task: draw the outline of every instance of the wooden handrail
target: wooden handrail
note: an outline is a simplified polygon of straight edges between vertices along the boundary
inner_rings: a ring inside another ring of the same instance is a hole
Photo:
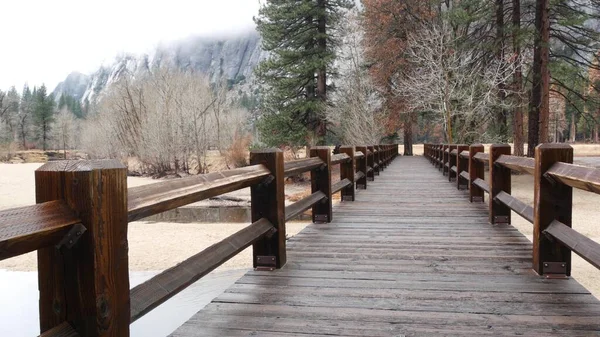
[[[549,235],[560,242],[563,245],[576,253],[591,264],[600,270],[600,244],[592,240],[560,222],[555,220],[544,231],[545,234]]]
[[[80,225],[81,221],[77,214],[62,201],[57,200],[30,206],[0,211],[0,260],[28,253],[42,248],[56,245],[63,240],[75,225]],[[77,240],[80,235],[85,231],[85,227],[81,226],[78,232],[74,233],[72,240]]]
[[[505,205],[531,223],[535,222],[534,221],[533,211],[533,207],[527,205],[523,202],[511,195],[503,191],[501,191],[496,195],[495,200],[496,202],[500,202]]]
[[[312,207],[313,222],[331,222],[331,195],[342,191],[342,201],[353,201],[355,186],[365,188],[367,175],[373,180],[373,170],[382,171],[398,154],[398,145],[372,145],[355,148],[346,146],[339,147],[340,153],[332,156],[329,147],[310,148],[310,158],[284,163],[282,150],[274,149],[250,152],[250,166],[127,189],[127,168],[118,161],[104,160],[49,162],[35,171],[37,205],[0,211],[0,260],[37,250],[40,298],[40,326],[43,337],[94,337],[102,328],[110,336],[128,336],[130,324],[228,260],[247,247],[253,245],[253,266],[259,268],[281,268],[287,262],[285,222]],[[127,226],[129,222],[218,195],[247,187],[251,188],[251,203],[252,223],[247,227],[132,289],[129,288]],[[289,206],[285,206],[284,177],[311,171],[311,195]],[[331,183],[331,165],[340,164],[340,181]],[[110,308],[109,316],[103,308]]]
[[[320,167],[324,164],[322,160],[317,157],[313,158],[309,158],[287,162],[284,165],[284,173],[285,177],[294,176],[306,172],[316,169]]]
[[[469,152],[457,150],[459,157],[469,161],[468,169],[463,168],[459,161],[456,167],[451,165],[450,173],[456,171],[461,179],[470,182],[469,187],[472,203],[474,191],[481,190],[490,194],[490,223],[510,223],[510,209],[534,225],[533,269],[540,274],[556,273],[560,269],[564,275],[570,275],[570,251],[575,252],[600,270],[600,244],[590,239],[571,228],[572,198],[572,187],[600,194],[600,169],[581,166],[572,164],[573,150],[570,146],[563,144],[541,144],[536,149],[535,159],[510,155],[510,146],[503,144],[495,144],[490,147],[490,154],[484,154],[482,145],[472,145]],[[535,208],[519,200],[510,194],[510,170],[532,174],[535,181]],[[439,152],[453,149],[453,145],[434,146],[425,144],[425,154],[436,167],[441,159],[443,167],[449,165],[450,161]],[[490,186],[483,179],[483,162],[490,165]],[[554,239],[547,241],[546,236]]]
[[[296,217],[312,207],[312,206],[321,201],[327,197],[323,192],[318,191],[290,205],[286,206],[285,211],[285,220],[287,221],[292,219]]]
[[[145,282],[131,289],[131,324],[135,321],[207,274],[264,236],[273,231],[274,227],[267,219],[261,219],[216,244],[189,258],[175,266],[164,271]]]
[[[535,171],[535,160],[532,158],[515,156],[507,155],[502,155],[494,162],[497,164],[502,165],[512,170],[524,173],[532,174],[533,175]]]
[[[255,165],[242,168],[181,179],[175,182],[169,181],[128,189],[128,221],[134,221],[209,198],[226,193],[252,186],[260,182],[271,173],[264,165]]]
[[[480,152],[473,156],[473,160],[474,159],[481,162],[485,163],[489,163],[489,156],[486,154],[482,152]]]
[[[549,170],[544,174],[566,185],[583,190],[589,191],[595,193],[600,194],[600,169],[581,166],[567,163],[557,162],[551,166]]]

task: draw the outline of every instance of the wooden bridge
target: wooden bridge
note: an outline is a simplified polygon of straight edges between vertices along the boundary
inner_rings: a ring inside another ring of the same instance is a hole
[[[329,148],[312,148],[309,159],[284,163],[281,151],[252,152],[250,167],[126,190],[126,169],[114,161],[49,163],[36,172],[38,206],[0,212],[0,260],[38,249],[40,287],[40,323],[43,336],[129,336],[129,324],[252,244],[254,268],[172,334],[173,336],[476,336],[486,335],[563,336],[600,336],[600,302],[569,276],[571,250],[599,268],[600,264],[600,245],[571,229],[572,186],[600,192],[600,170],[572,166],[572,148],[556,145],[541,145],[535,159],[512,157],[508,146],[492,146],[490,154],[483,154],[483,146],[439,145],[426,144],[424,157],[397,157],[397,145],[342,147],[341,154],[331,155]],[[127,222],[226,192],[251,186],[253,223],[245,229],[129,291],[127,268]],[[534,174],[536,195],[534,208],[510,196],[510,169]],[[284,207],[284,177],[311,171],[312,195],[294,204]],[[286,241],[285,222],[312,207],[314,223]],[[534,223],[534,244],[510,225],[512,210]],[[340,164],[341,180],[331,182],[331,166]],[[341,191],[343,202],[332,207],[331,196]],[[485,164],[490,167],[490,180],[484,177]]]

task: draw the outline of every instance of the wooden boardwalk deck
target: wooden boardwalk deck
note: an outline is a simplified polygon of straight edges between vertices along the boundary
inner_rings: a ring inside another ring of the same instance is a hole
[[[600,302],[574,279],[547,279],[537,276],[531,269],[532,244],[512,226],[491,226],[488,222],[486,204],[469,204],[464,191],[457,191],[454,183],[441,183],[445,178],[422,157],[402,157],[397,159],[364,191],[359,191],[355,202],[342,203],[334,208],[333,222],[329,224],[312,224],[288,241],[288,263],[283,269],[272,272],[250,271],[229,289],[172,334],[179,337],[204,336],[478,336],[484,335],[557,336],[600,336]]]

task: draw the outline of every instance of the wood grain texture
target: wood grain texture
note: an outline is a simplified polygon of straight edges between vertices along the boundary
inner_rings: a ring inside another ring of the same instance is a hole
[[[494,199],[501,191],[511,194],[511,170],[508,168],[501,165],[497,165],[496,162],[502,155],[510,155],[511,151],[511,146],[507,144],[494,144],[490,146],[489,161],[490,165],[489,176],[489,188],[490,192],[489,205],[489,220],[491,224],[506,223],[511,224],[511,213],[510,208],[503,204],[495,202]]]
[[[348,162],[353,157],[348,156],[348,154],[344,153],[340,153],[331,156],[331,165],[335,165]]]
[[[500,202],[511,209],[511,210],[520,215],[525,219],[531,223],[535,222],[534,221],[533,211],[533,207],[528,205],[511,195],[503,191],[496,195],[495,200],[496,202]]]
[[[469,166],[468,170],[471,184],[469,186],[469,199],[472,203],[478,200],[484,203],[484,189],[474,184],[477,179],[484,181],[485,177],[484,178],[485,170],[484,163],[474,158],[479,155],[485,156],[484,150],[484,146],[480,144],[476,144],[469,147]],[[489,194],[489,187],[488,192]]]
[[[264,218],[272,224],[276,231],[275,235],[268,237],[264,237],[253,244],[253,266],[258,267],[257,256],[274,256],[276,259],[276,268],[280,268],[284,266],[287,260],[286,245],[285,208],[284,163],[283,152],[278,149],[265,149],[267,150],[253,151],[250,154],[250,163],[255,165],[262,164],[269,170],[272,178],[260,184],[251,186],[251,219],[253,223],[258,221]]]
[[[312,207],[315,204],[321,201],[327,197],[323,192],[318,191],[292,204],[285,207],[285,220],[288,221],[296,217]]]
[[[334,194],[341,191],[343,189],[352,185],[352,182],[346,178],[332,184],[331,191],[331,193]]]
[[[543,275],[544,262],[565,262],[567,267],[566,273],[570,276],[571,262],[571,254],[569,249],[556,242],[551,242],[543,233],[552,222],[556,220],[571,228],[572,223],[572,208],[573,192],[571,186],[556,183],[546,178],[545,173],[558,162],[573,163],[573,149],[567,144],[542,144],[536,147],[535,157],[536,163],[534,178],[534,220],[533,243],[533,268],[538,274]]]
[[[324,164],[319,158],[307,158],[305,159],[285,162],[284,167],[285,177],[293,176],[316,169],[320,167]]]
[[[252,186],[260,182],[269,175],[269,171],[264,165],[255,165],[242,168],[224,171],[159,183],[132,188],[128,192],[128,221],[135,221],[159,213],[226,193]]]
[[[489,156],[484,153],[483,152],[479,152],[474,155],[473,158],[474,159],[483,163],[489,163]]]
[[[342,146],[339,151],[345,154],[351,159],[345,163],[340,165],[340,179],[342,180],[347,179],[351,184],[342,189],[341,197],[342,201],[354,201],[356,193],[355,185],[356,177],[356,165],[355,150],[354,146]]]
[[[560,222],[555,220],[547,227],[544,233],[550,235],[568,248],[576,253],[591,264],[600,270],[600,244],[580,233]]]
[[[473,204],[422,157],[402,157],[393,161],[382,175],[364,191],[359,191],[356,202],[337,204],[334,209],[334,220],[328,225],[310,225],[288,240],[289,262],[283,269],[272,272],[250,271],[232,286],[173,333],[174,337],[211,336],[494,336],[520,335],[543,336],[596,336],[600,328],[600,302],[573,279],[544,279],[534,274],[531,269],[531,242],[511,226],[488,226],[486,205],[477,203]]]
[[[273,226],[267,219],[260,219],[247,227],[178,264],[164,271],[145,282],[131,289],[131,323],[142,317],[153,309],[189,286],[242,251],[273,230]]]
[[[367,177],[368,157],[369,156],[365,155],[361,158],[356,158],[356,168],[357,172],[363,173],[363,176],[356,179],[356,189],[367,189],[367,182],[368,184]],[[357,146],[356,149],[357,153],[361,153],[366,154],[368,150],[366,146]]]
[[[476,178],[472,183],[472,184],[480,189],[485,192],[490,193],[490,188],[487,182],[479,178]]]
[[[569,186],[599,194],[600,194],[600,169],[581,166],[567,163],[557,162],[545,173],[547,175],[560,182]]]
[[[81,221],[74,211],[69,208],[64,201],[51,201],[31,206],[0,211],[0,260],[20,255],[43,248],[53,246],[65,237],[74,224],[80,223]]]
[[[69,323],[65,322],[39,335],[39,337],[78,337],[80,336],[73,328]]]
[[[509,155],[501,155],[495,162],[495,163],[503,166],[515,171],[523,173],[532,174],[533,176],[535,169],[535,158],[522,157]]]
[[[320,158],[324,165],[321,169],[311,171],[311,191],[313,194],[319,191],[323,193],[327,198],[318,203],[313,204],[312,211],[312,216],[313,222],[326,223],[330,222],[332,219],[332,197],[331,199],[332,192],[331,169],[331,152],[329,147],[312,147],[309,151],[310,156]]]
[[[96,160],[92,161],[70,161],[50,162],[42,166],[35,173],[36,185],[36,201],[40,203],[52,200],[62,200],[79,215],[81,222],[87,230],[75,246],[70,249],[47,248],[38,251],[38,272],[40,295],[40,327],[42,332],[48,331],[67,320],[81,336],[129,336],[129,283],[127,229],[128,225],[127,208],[127,169],[120,162],[113,160]]]

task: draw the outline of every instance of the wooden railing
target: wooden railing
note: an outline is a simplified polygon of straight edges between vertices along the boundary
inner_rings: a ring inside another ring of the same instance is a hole
[[[332,221],[332,195],[341,191],[343,201],[355,201],[355,186],[362,189],[398,155],[398,145],[342,146],[339,154],[333,155],[328,147],[310,148],[310,158],[284,163],[282,150],[253,151],[250,156],[251,166],[127,189],[127,169],[116,160],[49,162],[35,172],[37,205],[0,211],[0,260],[38,250],[39,305],[41,336],[106,336],[129,337],[129,325],[249,246],[253,245],[253,264],[255,268],[271,270],[286,264],[286,222],[312,207],[313,222],[326,223]],[[251,189],[251,224],[245,228],[132,289],[129,285],[127,228],[130,222],[218,195],[247,187]],[[309,171],[311,175],[311,195],[286,207],[284,195],[284,178]],[[331,177],[332,165],[340,165],[340,181],[333,183]]]
[[[600,269],[600,244],[572,229],[573,187],[600,194],[600,169],[573,165],[573,148],[565,144],[543,144],[536,147],[535,158],[511,156],[511,146],[504,144],[492,145],[488,154],[484,153],[484,145],[425,144],[424,155],[452,181],[456,183],[458,189],[469,189],[470,202],[484,202],[484,192],[489,195],[489,220],[491,224],[511,224],[511,210],[533,224],[533,268],[538,274],[554,276],[559,275],[569,276],[571,272],[571,251],[576,253],[595,267]],[[511,171],[532,174],[534,178],[534,206],[528,205],[511,195]],[[489,179],[485,181],[484,172],[485,165],[489,166]]]

